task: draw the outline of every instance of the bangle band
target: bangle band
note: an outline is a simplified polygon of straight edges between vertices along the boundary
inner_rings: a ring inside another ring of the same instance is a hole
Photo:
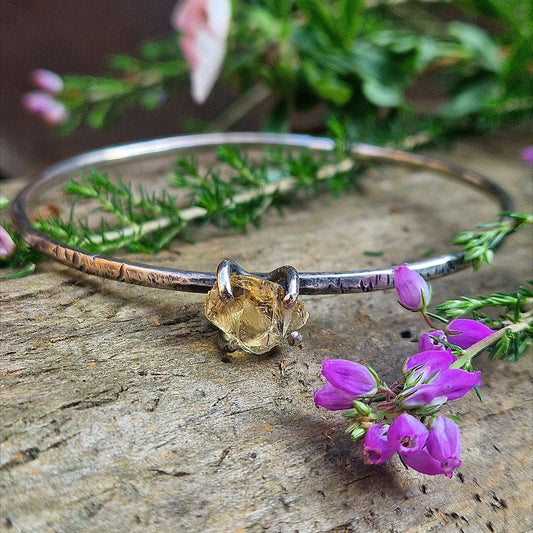
[[[177,154],[186,150],[214,147],[225,143],[251,147],[265,145],[330,153],[335,147],[334,140],[303,135],[256,133],[216,133],[173,137],[133,143],[97,150],[80,155],[54,165],[45,170],[16,197],[13,204],[13,215],[21,235],[29,245],[54,260],[83,272],[123,282],[170,290],[206,293],[215,287],[222,302],[229,305],[236,299],[232,289],[234,281],[239,284],[239,277],[254,278],[283,287],[282,308],[293,311],[298,295],[337,294],[365,292],[392,288],[394,284],[394,267],[360,271],[299,273],[292,267],[281,267],[269,273],[249,273],[231,261],[222,261],[216,273],[200,272],[159,267],[96,255],[57,242],[33,227],[27,213],[28,204],[47,185],[73,174],[111,164],[141,161],[153,156]],[[376,162],[393,163],[436,171],[480,190],[497,201],[504,212],[513,212],[513,201],[501,187],[477,173],[457,165],[444,162],[433,157],[365,144],[351,144],[350,153],[357,162]],[[466,267],[463,251],[412,263],[408,266],[426,279],[438,278]],[[282,336],[296,342],[299,337],[284,330]],[[243,347],[236,340],[226,348]]]

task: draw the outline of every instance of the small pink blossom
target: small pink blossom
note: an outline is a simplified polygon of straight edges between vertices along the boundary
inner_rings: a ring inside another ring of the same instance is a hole
[[[44,92],[38,91],[27,92],[23,97],[22,102],[23,107],[30,113],[38,115],[48,124],[53,126],[61,124],[68,120],[69,115],[64,105],[56,100],[50,95]]]
[[[387,439],[390,445],[399,453],[407,455],[416,453],[421,450],[424,446],[428,437],[428,430],[420,420],[409,414],[403,413],[395,419],[388,430],[387,435]]]
[[[463,349],[467,349],[474,344],[482,340],[486,337],[494,333],[494,331],[484,324],[475,320],[469,319],[462,319],[458,318],[451,321],[445,328],[449,342]]]
[[[171,16],[171,23],[174,28],[181,32],[181,48],[191,71],[191,90],[193,98],[199,104],[205,102],[220,73],[226,52],[226,44],[231,16],[231,0],[181,0],[176,6]]]
[[[8,259],[14,254],[15,250],[15,244],[13,240],[10,235],[4,227],[0,225],[0,259]]]
[[[61,77],[55,73],[45,69],[36,69],[30,73],[30,81],[34,87],[49,94],[54,95],[60,93],[63,89],[63,82]]]
[[[453,470],[461,465],[460,455],[461,439],[459,428],[452,420],[444,416],[440,415],[435,420],[429,432],[426,444],[422,449],[413,454],[402,454],[402,459],[406,465],[415,470],[424,474],[431,475],[445,475],[450,478],[453,476]]]
[[[362,443],[362,448],[364,456],[364,460],[365,464],[381,464],[388,461],[393,456],[396,451],[392,445],[388,442],[387,437],[388,425],[373,424],[366,433]]]
[[[447,349],[445,345],[441,343],[435,339],[440,339],[447,342],[447,337],[443,330],[434,330],[429,332],[428,332],[421,335],[418,341],[418,348],[420,351],[431,350],[445,350]]]

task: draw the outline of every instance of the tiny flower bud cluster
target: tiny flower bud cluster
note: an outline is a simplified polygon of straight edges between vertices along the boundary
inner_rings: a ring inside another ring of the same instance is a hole
[[[61,124],[68,120],[69,114],[63,103],[56,98],[63,90],[63,82],[60,76],[50,71],[43,69],[37,69],[30,74],[30,81],[37,90],[26,93],[23,97],[22,102],[23,107],[30,113],[38,115],[49,125],[53,126]]]

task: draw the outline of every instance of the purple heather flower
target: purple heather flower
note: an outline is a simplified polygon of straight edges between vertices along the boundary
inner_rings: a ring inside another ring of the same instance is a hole
[[[449,342],[463,349],[466,349],[495,332],[485,325],[475,320],[467,319],[453,319],[446,327],[446,331]]]
[[[460,369],[449,369],[450,365],[457,359],[450,351],[430,350],[415,355],[406,360],[403,366],[403,372],[406,377],[406,388],[396,399],[397,404],[405,408],[437,406],[447,401],[451,401],[460,398],[468,392],[475,386],[481,386],[481,372],[470,372]]]
[[[330,384],[344,392],[357,397],[371,396],[377,392],[379,383],[374,376],[366,366],[351,361],[340,359],[332,360],[325,358],[322,364],[322,374],[327,379]]]
[[[408,268],[407,263],[405,263],[400,267],[394,269],[394,284],[400,304],[407,309],[413,311],[417,311],[424,310],[429,302],[431,296],[431,292],[427,283],[420,274]]]
[[[0,225],[0,259],[7,259],[11,257],[15,251],[15,244],[13,240],[10,235],[4,227]]]
[[[441,394],[446,397],[448,401],[453,401],[467,394],[471,389],[482,385],[480,371],[471,372],[460,369],[450,369],[439,372],[430,382],[431,385],[439,385],[442,389]]]
[[[65,107],[61,102],[56,101],[53,97],[46,93],[38,91],[32,91],[24,95],[22,100],[23,106],[28,112],[39,115],[48,125],[58,125],[64,122],[68,119],[68,112]]]
[[[418,344],[418,348],[420,351],[435,350],[446,350],[447,348],[442,344],[434,338],[441,339],[447,342],[447,337],[443,330],[435,330],[423,334],[419,337]]]
[[[408,455],[415,453],[422,449],[425,444],[428,437],[428,430],[422,422],[410,414],[403,413],[392,423],[387,433],[387,439],[389,443],[397,452]]]
[[[314,392],[314,396],[315,407],[322,407],[329,410],[343,410],[351,408],[356,397],[341,390],[335,387],[331,383],[327,383],[319,390]]]
[[[365,464],[381,464],[389,460],[396,451],[388,441],[387,436],[386,437],[389,426],[386,425],[374,424],[368,430],[362,442],[362,448],[364,456],[364,460]]]
[[[529,146],[528,146],[522,151],[521,156],[522,160],[526,162],[529,165],[533,167],[533,145]]]
[[[30,80],[33,86],[38,89],[52,95],[60,93],[63,89],[63,82],[61,77],[55,73],[45,69],[36,69],[30,73]]]
[[[406,465],[421,473],[431,475],[436,475],[443,474],[450,478],[452,477],[454,469],[461,465],[460,454],[461,439],[459,429],[455,423],[450,419],[441,415],[436,418],[428,435],[425,447],[417,453],[411,454],[402,453],[402,459]]]
[[[398,405],[404,408],[438,407],[447,401],[447,397],[445,394],[443,385],[439,383],[435,384],[431,381],[430,383],[423,383],[406,390],[400,395],[398,395],[396,400]]]
[[[420,352],[408,358],[404,363],[402,367],[402,372],[405,375],[417,368],[417,375],[423,371],[424,379],[426,379],[436,372],[448,369],[452,363],[456,361],[457,357],[448,350],[433,349]]]

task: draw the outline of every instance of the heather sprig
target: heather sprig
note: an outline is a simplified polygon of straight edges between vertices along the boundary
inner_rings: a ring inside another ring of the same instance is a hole
[[[454,236],[452,240],[453,244],[460,245],[465,254],[464,260],[472,263],[474,270],[478,270],[483,264],[491,264],[494,256],[494,251],[501,243],[506,236],[522,229],[533,222],[533,215],[521,213],[516,213],[502,212],[500,221],[478,225],[476,230],[460,232]]]
[[[427,350],[419,353],[407,359],[402,366],[402,377],[389,387],[370,366],[341,359],[331,360],[326,358],[322,365],[322,373],[328,382],[314,394],[315,405],[330,410],[342,410],[349,423],[347,430],[353,440],[362,440],[362,450],[366,464],[379,464],[388,461],[396,452],[406,465],[422,473],[433,475],[441,474],[451,477],[455,468],[460,467],[460,433],[456,423],[439,412],[447,402],[461,398],[474,388],[481,385],[480,372],[472,372],[452,367],[458,358],[448,350]]]

